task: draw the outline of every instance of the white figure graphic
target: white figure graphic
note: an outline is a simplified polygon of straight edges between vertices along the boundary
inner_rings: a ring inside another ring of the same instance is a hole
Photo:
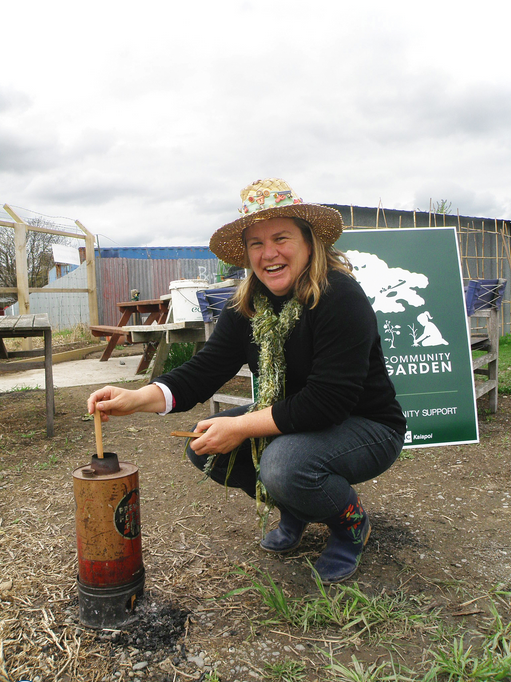
[[[429,346],[449,345],[449,343],[443,339],[441,332],[435,324],[431,320],[433,319],[429,312],[426,311],[418,315],[417,321],[423,326],[424,330],[421,336],[414,340],[413,346],[415,347],[421,345],[424,347]]]
[[[425,304],[425,300],[413,289],[419,288],[423,289],[428,286],[429,280],[424,274],[411,272],[402,268],[389,268],[387,263],[374,254],[350,250],[345,253],[353,267],[353,272],[369,299],[373,299],[372,306],[375,312],[380,311],[384,313],[397,313],[405,311],[405,306],[399,301],[403,301],[414,307],[419,307]]]

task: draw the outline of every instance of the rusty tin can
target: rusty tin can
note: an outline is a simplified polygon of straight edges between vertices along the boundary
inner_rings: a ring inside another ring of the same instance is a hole
[[[118,461],[116,453],[104,453],[104,458],[99,459],[94,455],[90,464],[77,468],[73,473],[78,561],[78,585],[80,601],[80,620],[85,624],[95,627],[115,627],[127,621],[132,614],[137,598],[143,593],[144,573],[142,554],[140,516],[140,502],[138,468],[132,464]]]

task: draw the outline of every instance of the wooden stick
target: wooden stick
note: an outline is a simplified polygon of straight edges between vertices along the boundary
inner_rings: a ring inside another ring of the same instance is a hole
[[[201,436],[203,432],[198,432],[178,431],[174,431],[169,435],[173,436],[189,438],[197,438]]]
[[[96,406],[94,413],[94,420],[95,430],[96,444],[97,454],[99,458],[103,458],[104,456],[102,436],[101,420],[101,416],[99,411]]]

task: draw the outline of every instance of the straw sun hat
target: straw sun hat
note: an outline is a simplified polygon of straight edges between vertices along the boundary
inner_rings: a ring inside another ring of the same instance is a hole
[[[210,249],[217,257],[226,263],[242,267],[247,266],[242,233],[246,228],[259,221],[280,217],[293,218],[302,218],[311,224],[317,237],[326,244],[330,246],[336,241],[342,232],[343,226],[341,214],[337,210],[320,205],[304,203],[285,181],[278,179],[270,178],[256,181],[241,191],[242,207],[240,211],[241,217],[236,220],[221,227],[212,236],[210,242]]]

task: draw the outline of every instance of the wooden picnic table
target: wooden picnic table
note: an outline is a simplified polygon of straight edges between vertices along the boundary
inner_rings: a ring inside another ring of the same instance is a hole
[[[44,354],[44,359],[31,362],[0,362],[0,371],[16,371],[45,367],[46,413],[47,437],[54,437],[54,415],[55,409],[52,364],[52,330],[47,314],[25,314],[16,316],[0,316],[0,359],[9,360],[13,358],[40,357]],[[39,349],[15,351],[8,351],[3,340],[7,338],[21,338],[40,337],[44,337],[44,350]]]
[[[158,346],[158,341],[134,340],[130,332],[123,328],[127,326],[132,316],[136,313],[143,315],[149,314],[141,326],[148,327],[154,323],[159,324],[165,322],[168,313],[169,297],[163,297],[160,299],[138,300],[116,303],[120,313],[120,319],[116,326],[102,325],[91,326],[90,329],[93,336],[98,337],[110,336],[110,339],[100,359],[101,363],[107,361],[121,338],[125,338],[127,343],[146,343],[142,358],[137,368],[137,374],[144,372],[147,368]]]
[[[184,321],[175,323],[171,322],[163,324],[153,324],[150,326],[143,325],[125,326],[124,331],[129,334],[133,342],[154,343],[156,350],[156,355],[150,377],[150,381],[162,374],[165,362],[169,354],[172,344],[177,343],[195,343],[195,353],[204,345],[205,339],[205,327],[204,322],[196,321]]]

